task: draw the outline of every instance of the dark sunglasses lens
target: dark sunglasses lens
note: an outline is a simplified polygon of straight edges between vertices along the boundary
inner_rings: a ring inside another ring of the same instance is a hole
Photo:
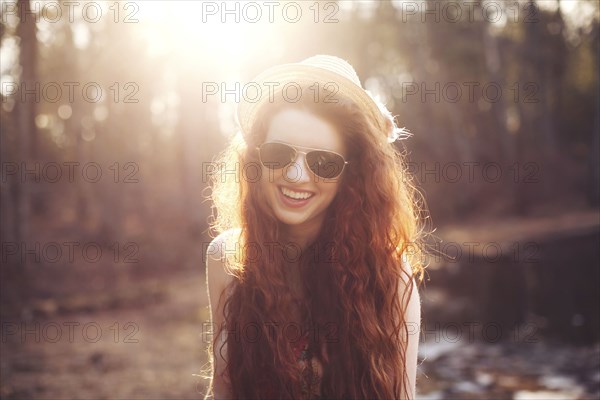
[[[264,166],[271,169],[280,169],[285,167],[292,162],[296,151],[291,147],[287,145],[279,143],[265,143],[260,146],[260,159]]]
[[[328,151],[312,151],[307,153],[306,159],[309,167],[317,176],[328,179],[335,178],[341,174],[345,163],[343,158],[339,155]]]

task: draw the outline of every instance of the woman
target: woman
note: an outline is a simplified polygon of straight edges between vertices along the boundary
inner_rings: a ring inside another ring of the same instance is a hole
[[[320,55],[297,63],[272,67],[253,80],[252,87],[270,89],[254,96],[247,93],[237,110],[241,131],[221,157],[212,182],[212,199],[218,214],[211,226],[219,233],[207,250],[207,278],[213,333],[211,381],[207,398],[347,398],[414,399],[420,322],[420,301],[414,278],[422,279],[423,268],[416,260],[420,232],[419,207],[402,158],[392,143],[406,131],[397,128],[390,113],[363,88],[352,66],[337,57]]]

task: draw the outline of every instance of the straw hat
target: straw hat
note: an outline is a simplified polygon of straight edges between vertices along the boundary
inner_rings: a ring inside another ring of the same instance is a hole
[[[237,111],[238,122],[245,136],[249,134],[259,109],[265,104],[281,96],[292,103],[297,100],[299,96],[314,96],[316,88],[321,91],[333,88],[332,99],[339,95],[348,98],[358,105],[381,131],[387,133],[387,141],[391,143],[397,139],[406,137],[411,134],[403,128],[397,128],[393,116],[381,102],[374,98],[372,94],[363,88],[354,68],[345,60],[331,55],[317,55],[296,63],[282,64],[269,68],[254,78],[248,86],[257,89],[254,96],[242,96]],[[303,88],[304,92],[298,92],[298,87]],[[310,91],[306,87],[313,87]]]

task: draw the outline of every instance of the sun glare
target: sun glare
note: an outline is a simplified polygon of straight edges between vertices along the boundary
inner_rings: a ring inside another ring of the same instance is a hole
[[[241,68],[247,67],[251,59],[250,54],[262,54],[274,45],[269,38],[267,27],[262,24],[250,24],[242,18],[236,19],[235,12],[225,13],[215,9],[222,3],[210,2],[168,1],[138,1],[141,33],[147,40],[149,57],[166,56],[173,57],[174,63],[192,63],[192,65],[202,65],[203,68],[212,67],[226,79],[237,79]]]
[[[252,69],[262,56],[283,54],[285,47],[281,35],[274,34],[275,25],[262,16],[260,21],[254,23],[250,20],[256,17],[249,8],[242,9],[246,3],[241,2],[155,1],[138,1],[139,31],[147,44],[147,53],[150,60],[157,58],[168,59],[172,68],[196,68],[220,86],[225,85],[230,90],[248,77],[243,74]],[[236,131],[234,117],[237,101],[235,96],[228,95],[225,99],[219,98],[218,117],[221,133],[227,136]],[[227,10],[218,8],[224,6]]]

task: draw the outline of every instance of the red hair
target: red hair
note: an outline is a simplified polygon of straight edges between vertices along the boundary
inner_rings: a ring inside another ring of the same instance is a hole
[[[328,398],[406,398],[409,392],[405,364],[408,330],[405,315],[411,291],[416,289],[413,278],[422,279],[424,266],[420,263],[421,223],[419,193],[413,185],[402,155],[394,145],[387,142],[388,133],[379,131],[354,103],[341,99],[336,103],[319,103],[302,99],[296,104],[275,103],[264,106],[252,130],[246,137],[238,135],[221,155],[218,163],[221,167],[213,176],[211,196],[217,213],[210,226],[218,233],[234,228],[241,228],[239,258],[231,257],[227,263],[237,278],[232,281],[232,291],[224,306],[224,326],[218,327],[213,337],[219,337],[222,330],[227,329],[227,373],[235,398],[262,398],[273,396],[273,392],[268,393],[267,382],[275,382],[278,398],[304,398],[292,345],[297,336],[285,328],[295,301],[283,274],[286,258],[280,223],[263,197],[257,179],[252,179],[259,163],[254,148],[264,140],[271,118],[285,107],[301,107],[331,122],[343,136],[351,162],[343,173],[337,195],[328,209],[319,237],[299,254],[301,276],[308,298],[301,311],[310,332],[310,346],[320,350],[322,342],[327,342],[328,354],[313,354],[323,363],[322,396]],[[232,179],[230,171],[234,165],[239,171],[238,179]],[[403,258],[409,261],[410,273],[402,266]],[[406,283],[406,291],[398,290]]]

